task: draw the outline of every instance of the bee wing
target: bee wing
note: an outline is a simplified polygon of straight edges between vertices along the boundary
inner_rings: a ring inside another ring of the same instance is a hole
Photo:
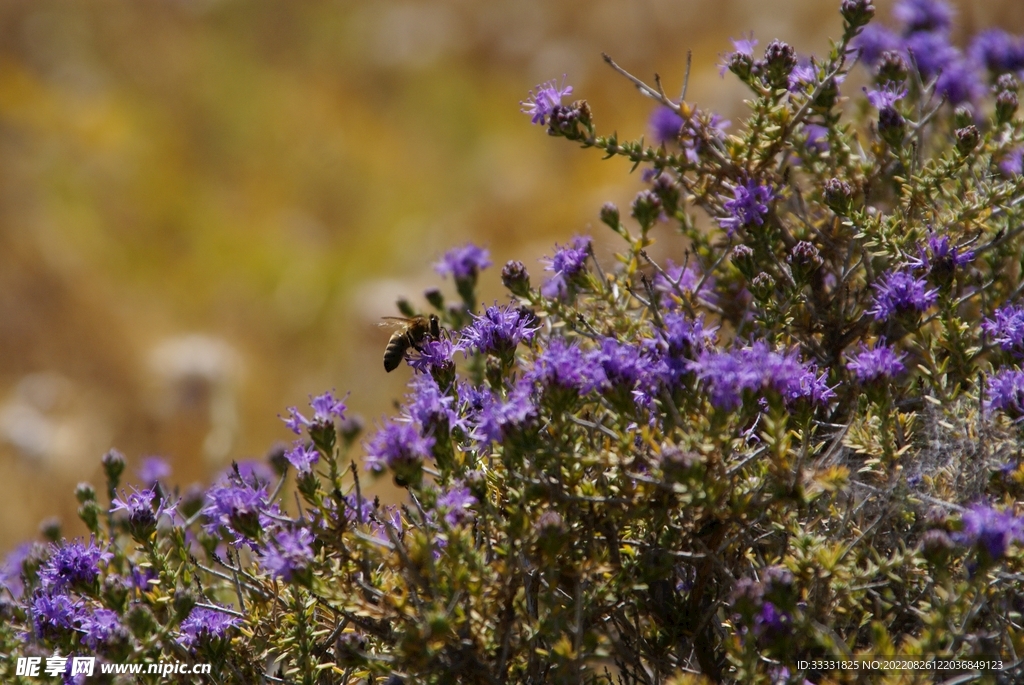
[[[409,325],[409,319],[401,317],[395,317],[389,316],[387,317],[382,317],[382,321],[377,323],[377,326],[391,328],[399,328]]]

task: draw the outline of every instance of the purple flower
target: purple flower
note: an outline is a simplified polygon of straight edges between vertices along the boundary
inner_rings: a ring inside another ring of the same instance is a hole
[[[405,406],[405,412],[414,422],[423,427],[425,432],[433,432],[434,427],[443,427],[449,430],[460,424],[461,419],[454,410],[455,398],[443,393],[431,377],[421,375],[413,377],[410,383],[413,392],[407,395],[407,402]]]
[[[718,219],[720,226],[725,229],[730,236],[740,227],[762,226],[769,210],[768,204],[775,198],[775,193],[769,186],[760,184],[755,179],[749,179],[742,185],[737,186],[734,190],[734,198],[725,202],[723,207],[730,215]]]
[[[437,508],[444,513],[444,518],[448,525],[453,526],[472,520],[473,512],[469,507],[477,502],[476,498],[471,495],[470,490],[458,481],[437,497]]]
[[[998,166],[1000,170],[1005,176],[1010,177],[1021,175],[1024,171],[1024,147],[1019,147],[1011,150],[1004,155]]]
[[[912,57],[924,79],[931,79],[946,69],[949,64],[962,59],[961,52],[951,45],[946,35],[932,32],[919,32],[911,35],[906,40],[904,53]]]
[[[985,405],[988,410],[1001,410],[1016,420],[1024,415],[1024,372],[1016,369],[1003,369],[996,375],[988,379]]]
[[[985,90],[974,64],[965,59],[957,52],[956,58],[949,61],[942,70],[936,82],[936,91],[943,96],[954,106],[966,102],[972,102],[978,100]]]
[[[159,517],[165,515],[173,517],[175,504],[168,505],[167,501],[161,498],[154,509],[154,502],[157,492],[152,489],[137,490],[133,488],[132,492],[123,494],[121,498],[113,498],[111,512],[120,511],[127,511],[129,531],[138,539],[147,539],[156,529]]]
[[[32,602],[32,609],[33,623],[36,635],[42,638],[63,631],[74,629],[81,617],[83,608],[80,602],[75,602],[64,594],[51,595],[44,592],[36,595]]]
[[[954,14],[952,8],[942,0],[900,0],[893,9],[893,15],[899,23],[904,26],[904,36],[917,32],[947,32],[950,28]]]
[[[311,473],[313,465],[319,461],[320,454],[316,447],[311,443],[307,443],[301,440],[298,440],[293,443],[292,448],[285,452],[285,457],[290,464],[301,474]]]
[[[61,591],[69,587],[90,585],[97,580],[101,571],[101,565],[108,563],[114,555],[103,548],[95,545],[92,539],[87,545],[78,540],[74,540],[60,545],[54,544],[50,546],[51,556],[38,571],[43,588],[50,591]]]
[[[697,360],[688,363],[688,368],[709,386],[712,404],[721,409],[734,409],[741,406],[744,391],[757,392],[768,389],[778,392],[786,402],[791,404],[803,398],[818,404],[826,402],[834,396],[834,392],[826,384],[824,374],[817,376],[815,365],[801,363],[795,351],[783,354],[770,350],[765,342],[757,341],[751,347],[733,350],[728,352],[704,351]]]
[[[817,71],[812,63],[806,62],[794,67],[789,76],[789,91],[794,92],[798,91],[805,85],[813,84],[817,76]]]
[[[974,258],[974,252],[969,250],[961,252],[958,246],[950,246],[949,237],[931,233],[928,238],[925,246],[919,246],[919,259],[913,261],[912,266],[927,269],[932,272],[937,272],[941,274],[952,274],[956,269],[968,265]]]
[[[440,372],[449,372],[454,370],[453,355],[458,345],[448,338],[444,337],[436,340],[431,340],[421,345],[420,353],[410,358],[409,363],[413,370],[421,374],[429,374],[436,370]]]
[[[572,389],[584,395],[600,386],[605,380],[601,366],[590,356],[584,354],[576,343],[567,343],[563,338],[551,338],[547,348],[541,351],[535,360],[533,368],[525,374],[525,378],[535,381],[548,388]]]
[[[873,286],[876,291],[872,303],[872,307],[867,311],[877,320],[884,321],[897,314],[913,310],[924,311],[937,301],[937,289],[927,290],[925,281],[914,277],[912,273],[905,271],[898,271],[886,274],[877,282]]]
[[[807,147],[820,153],[824,153],[829,150],[828,135],[828,128],[815,123],[809,123],[804,125],[804,131],[806,135]]]
[[[473,427],[471,436],[486,446],[493,442],[501,443],[510,428],[522,426],[536,413],[536,407],[533,401],[533,383],[525,379],[521,379],[504,400],[485,388],[478,388],[465,384],[459,386],[460,399],[464,402],[467,418]]]
[[[749,71],[749,66],[753,64],[753,53],[754,49],[758,44],[758,40],[753,38],[752,31],[749,37],[731,40],[734,48],[734,51],[723,56],[723,61],[720,65],[719,75],[724,77],[725,72],[733,65],[742,63],[746,65]]]
[[[167,461],[158,456],[148,456],[143,459],[137,470],[138,477],[145,486],[151,486],[160,481],[164,480],[170,476],[171,469]]]
[[[668,260],[663,275],[660,271],[654,275],[654,288],[660,292],[671,295],[675,295],[679,292],[692,293],[704,277],[696,266],[684,266],[674,264],[672,260]],[[717,281],[713,276],[709,276],[703,286],[702,293],[711,294]]]
[[[573,91],[572,86],[564,87],[564,74],[561,88],[553,79],[537,86],[531,91],[527,100],[519,102],[522,106],[521,112],[531,115],[531,123],[543,125],[554,108],[561,105],[562,97],[570,95]]]
[[[432,436],[422,436],[415,426],[406,422],[388,422],[365,446],[366,456],[364,461],[366,469],[381,473],[386,467],[393,468],[419,464],[430,457],[435,440]]]
[[[332,391],[328,391],[310,400],[310,405],[314,412],[313,420],[308,419],[294,407],[287,408],[291,416],[287,419],[282,419],[288,427],[297,435],[301,435],[302,427],[311,428],[333,425],[334,417],[343,420],[346,406],[343,402],[335,398]]]
[[[897,50],[902,47],[900,39],[895,33],[877,23],[871,23],[864,27],[860,34],[853,40],[853,47],[860,51],[860,57],[868,66],[874,66],[885,52]]]
[[[22,577],[24,563],[36,549],[36,543],[27,542],[21,544],[6,555],[0,568],[0,586],[6,588],[15,599],[20,599],[24,591],[24,585]]]
[[[223,528],[236,536],[236,543],[243,539],[254,541],[258,539],[263,528],[272,525],[273,521],[268,514],[276,513],[277,509],[276,505],[271,505],[266,487],[262,485],[255,487],[249,483],[230,482],[211,487],[207,493],[206,504],[202,510],[207,519],[205,528],[209,534],[215,535]]]
[[[986,552],[991,560],[999,560],[1004,556],[1010,543],[1024,539],[1024,521],[1007,511],[1000,511],[986,504],[980,502],[973,505],[962,514],[963,530],[954,536],[954,541],[966,546],[976,546]]]
[[[240,624],[242,620],[232,614],[196,605],[191,611],[188,617],[181,622],[177,641],[188,649],[201,642],[223,637],[230,628]]]
[[[281,578],[286,582],[290,582],[295,576],[303,574],[308,568],[314,557],[312,545],[313,537],[309,530],[305,528],[300,528],[295,531],[281,530],[273,539],[272,543],[268,545],[263,555],[263,566],[276,578]]]
[[[980,326],[988,336],[1004,350],[1013,352],[1018,357],[1024,355],[1024,307],[1008,305],[995,311],[992,319],[985,319]]]
[[[445,253],[442,259],[435,264],[435,269],[439,275],[444,276],[451,274],[455,280],[476,279],[478,273],[492,264],[488,250],[479,247],[470,243],[460,247],[454,248]]]
[[[586,260],[590,254],[591,239],[586,236],[577,236],[573,240],[571,245],[563,247],[556,246],[555,256],[544,260],[547,264],[544,270],[554,272],[554,276],[549,279],[542,285],[541,292],[545,297],[562,297],[568,292],[567,280],[572,278],[584,271]]]
[[[648,379],[653,376],[658,364],[652,357],[650,351],[638,345],[621,342],[609,337],[602,339],[600,347],[587,355],[592,363],[600,367],[604,377],[610,385],[631,389],[642,379]]]
[[[892,378],[904,372],[905,368],[903,361],[905,354],[899,354],[881,341],[877,341],[873,347],[869,348],[862,344],[860,345],[861,351],[852,357],[847,366],[861,382],[869,382],[885,378]]]
[[[651,115],[649,122],[649,126],[655,140],[660,143],[667,143],[676,142],[680,135],[684,121],[682,117],[674,110],[663,105],[656,108]]]
[[[475,316],[472,324],[462,331],[459,347],[464,350],[476,349],[481,352],[502,355],[512,353],[521,341],[531,341],[537,329],[532,318],[511,304],[503,308],[496,305],[488,308],[481,316]]]
[[[723,119],[717,114],[709,114],[701,110],[694,110],[688,118],[683,121],[682,130],[678,138],[688,161],[692,164],[697,164],[701,153],[709,146],[725,140],[726,136],[725,130],[730,126],[731,122]]]
[[[907,96],[907,88],[899,88],[893,84],[887,84],[883,89],[871,89],[863,88],[868,100],[872,106],[879,110],[894,106],[896,102]]]
[[[353,513],[347,517],[352,520],[360,523],[364,523],[370,520],[374,512],[374,508],[373,502],[364,497],[359,497],[353,492],[346,496],[345,501],[345,507]]]
[[[779,610],[771,601],[764,601],[760,610],[755,618],[755,624],[754,629],[757,634],[768,638],[777,637],[788,633],[792,619],[788,614]]]
[[[130,636],[126,628],[121,624],[117,613],[109,609],[99,608],[81,617],[81,629],[84,633],[83,642],[91,649],[95,650],[101,645],[117,641],[127,640]]]
[[[1024,42],[1019,38],[1010,35],[1001,29],[989,29],[979,33],[974,37],[968,50],[971,59],[978,63],[983,65],[993,74],[999,74],[1024,70]]]

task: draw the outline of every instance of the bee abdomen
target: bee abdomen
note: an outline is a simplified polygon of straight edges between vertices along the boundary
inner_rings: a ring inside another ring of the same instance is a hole
[[[385,371],[388,372],[394,371],[401,363],[409,346],[408,336],[403,331],[392,335],[385,350],[383,359]]]

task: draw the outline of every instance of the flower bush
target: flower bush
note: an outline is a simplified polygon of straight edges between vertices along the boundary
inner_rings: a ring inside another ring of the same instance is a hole
[[[738,41],[722,67],[748,86],[750,116],[737,127],[608,63],[659,104],[651,120],[657,146],[600,134],[586,101],[563,102],[573,88],[553,81],[535,87],[521,109],[550,134],[642,167],[645,185],[625,215],[612,204],[600,208],[600,221],[622,241],[614,260],[599,260],[588,236],[555,248],[539,285],[516,260],[500,272],[510,301],[479,308],[474,287],[492,260],[474,244],[455,248],[436,267],[454,280],[459,300],[450,304],[436,288],[425,295],[446,331],[410,351],[411,381],[402,410],[363,439],[363,467],[352,460],[362,427],[331,392],[311,399],[312,416],[292,407],[285,422],[299,437],[266,464],[237,464],[204,492],[180,492],[150,463],[145,489],[122,489],[124,459],[114,451],[105,457],[106,492],[82,484],[76,492],[90,540],[51,539],[17,549],[5,563],[0,647],[6,655],[94,654],[106,662],[188,659],[213,663],[212,683],[464,683],[859,682],[867,673],[839,663],[883,660],[871,678],[921,682],[952,671],[900,670],[899,661],[944,660],[989,682],[1020,682],[1024,675],[1023,369],[1024,124],[1016,111],[1024,41],[997,30],[984,31],[963,51],[949,42],[953,12],[937,0],[904,0],[895,6],[896,30],[869,23],[875,11],[868,0],[843,0],[843,34],[824,58],[804,57],[776,40],[757,58],[753,36]],[[658,264],[647,251],[659,234],[680,233],[689,246],[681,263]],[[384,475],[406,490],[402,504],[385,505],[362,494],[366,478]],[[6,682],[17,681],[9,659],[0,664]],[[867,76],[863,93],[846,83]]]

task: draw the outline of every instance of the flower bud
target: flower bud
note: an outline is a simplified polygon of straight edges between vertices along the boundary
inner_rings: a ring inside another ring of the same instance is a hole
[[[53,517],[44,520],[40,525],[40,534],[48,541],[56,543],[61,539],[61,525],[59,519]]]
[[[970,125],[956,130],[956,149],[961,155],[966,156],[976,148],[980,139],[980,134],[978,130],[974,125]]]
[[[501,276],[503,285],[512,293],[520,297],[525,297],[529,295],[530,287],[530,278],[528,272],[523,263],[517,260],[510,260],[502,270]]]
[[[117,487],[121,475],[125,469],[126,461],[124,455],[118,451],[112,449],[102,458],[101,462],[110,488],[112,489]]]
[[[951,538],[945,531],[937,529],[933,529],[926,532],[922,537],[921,544],[923,556],[927,560],[934,566],[942,566],[947,562],[949,557],[955,546]]]
[[[728,67],[730,71],[738,76],[743,82],[748,82],[753,71],[754,62],[751,56],[740,51],[736,51],[731,54],[728,59]]]
[[[601,207],[599,216],[601,221],[617,232],[620,230],[620,213],[618,208],[614,203],[608,202]]]
[[[678,185],[672,177],[666,173],[661,173],[652,185],[652,189],[659,199],[663,208],[665,213],[669,215],[674,215],[678,206],[680,194]]]
[[[632,205],[632,209],[631,214],[638,222],[645,231],[651,227],[660,216],[662,209],[662,203],[658,196],[653,192],[649,190],[645,190],[638,193]]]
[[[870,0],[843,0],[841,7],[841,14],[847,26],[847,31],[855,30],[868,24],[874,15],[875,9]]]
[[[1004,90],[999,92],[996,97],[996,121],[1000,124],[1004,124],[1011,121],[1018,108],[1018,97],[1015,91]]]
[[[824,183],[823,199],[826,205],[834,211],[837,215],[844,216],[849,213],[852,204],[853,190],[849,183],[837,178],[832,178]]]
[[[752,281],[750,289],[755,298],[761,301],[767,300],[773,295],[776,281],[769,273],[761,271]]]
[[[898,147],[902,144],[905,133],[905,120],[895,108],[891,106],[886,106],[879,112],[878,127],[879,134],[883,140],[893,147]]]
[[[797,62],[795,50],[790,45],[778,40],[774,40],[766,47],[764,60],[766,84],[774,88],[788,88],[790,75]]]
[[[444,300],[443,295],[438,288],[430,288],[424,291],[424,296],[428,303],[438,311],[443,311],[444,307]]]
[[[909,67],[904,57],[898,51],[886,51],[881,56],[875,71],[875,82],[880,85],[891,84],[898,85],[903,83],[906,79],[909,73]]]
[[[81,504],[91,501],[95,501],[96,497],[96,492],[94,487],[88,482],[81,482],[76,488],[75,494],[77,501]]]
[[[823,262],[818,248],[809,242],[805,241],[800,241],[794,247],[787,259],[792,268],[794,276],[798,281],[802,281],[809,277],[812,273],[820,267]]]
[[[971,109],[965,105],[961,105],[955,108],[953,122],[956,129],[964,128],[972,124],[974,121],[973,113]]]
[[[997,92],[1013,92],[1015,95],[1019,89],[1019,82],[1015,76],[1009,72],[1000,76],[997,80],[994,89]]]
[[[403,297],[398,299],[396,302],[396,306],[402,316],[409,318],[416,316],[416,313],[409,301]]]

